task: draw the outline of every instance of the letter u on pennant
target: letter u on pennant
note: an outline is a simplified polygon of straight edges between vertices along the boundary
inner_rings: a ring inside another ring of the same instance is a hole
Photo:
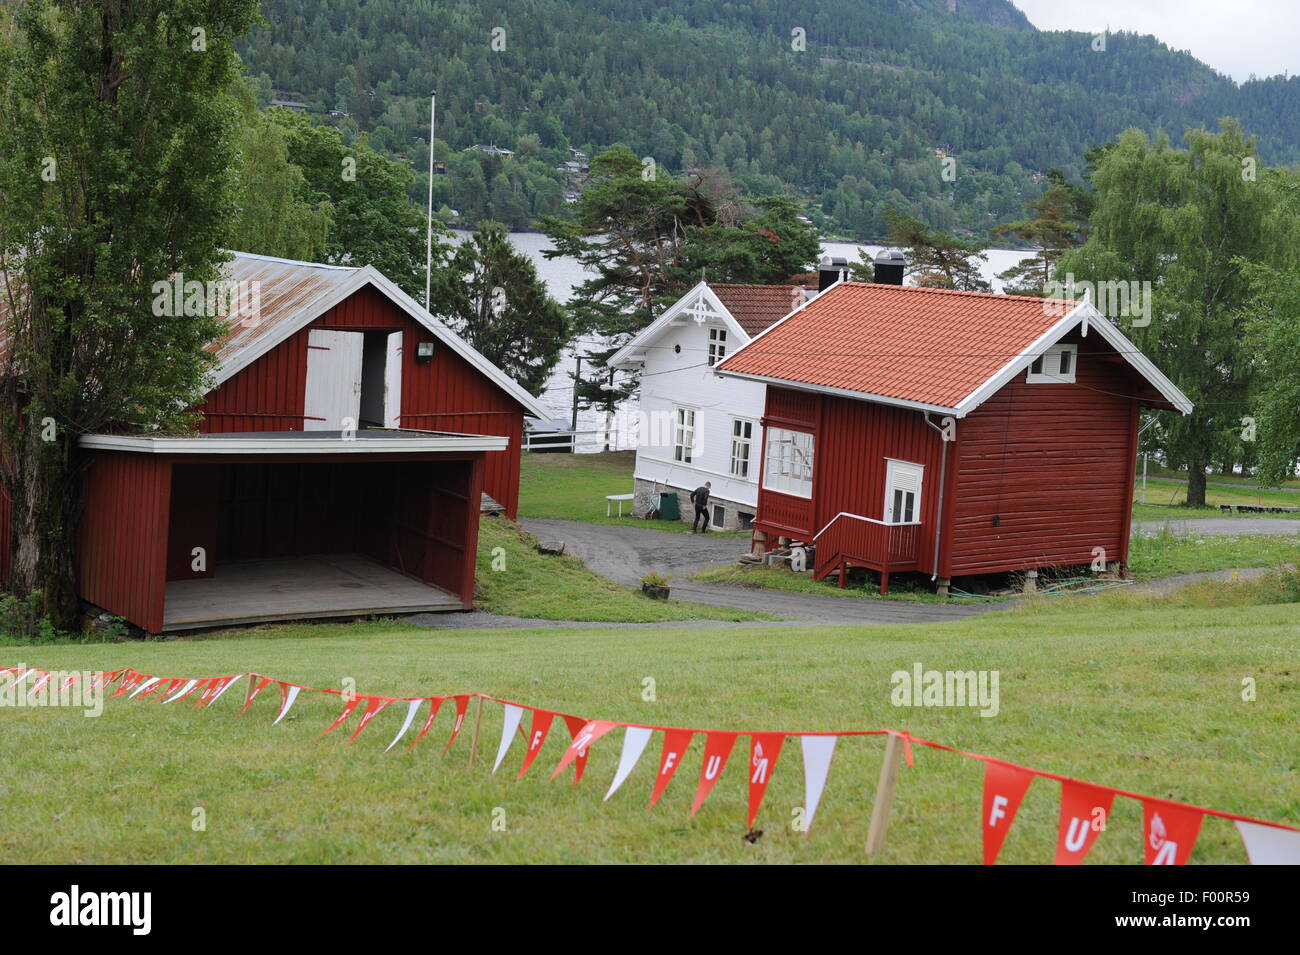
[[[692,817],[696,814],[718,780],[739,734],[734,732],[715,732],[707,734],[699,784],[690,813]]]
[[[1113,791],[1076,782],[1066,781],[1062,783],[1062,793],[1057,847],[1054,864],[1080,864],[1093,846],[1100,830],[1093,827],[1094,819],[1107,819],[1115,795]],[[1100,817],[1096,810],[1101,810]]]

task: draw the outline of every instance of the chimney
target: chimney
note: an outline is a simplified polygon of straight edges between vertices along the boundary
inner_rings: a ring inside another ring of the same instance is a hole
[[[907,262],[902,252],[897,250],[883,250],[875,256],[873,264],[874,272],[874,283],[879,284],[902,286]]]
[[[820,260],[819,271],[818,293],[823,292],[833,284],[839,281],[847,281],[849,277],[849,268],[847,258],[825,256]]]

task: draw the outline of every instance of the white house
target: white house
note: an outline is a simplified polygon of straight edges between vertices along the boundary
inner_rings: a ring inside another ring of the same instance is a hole
[[[677,492],[681,517],[689,521],[694,515],[688,496],[694,488],[711,481],[710,525],[717,529],[748,529],[756,511],[764,384],[718,377],[713,370],[722,360],[818,292],[802,285],[736,285],[699,283],[611,357],[608,365],[640,376],[640,424],[636,462],[634,512],[641,516],[658,507],[660,493]]]

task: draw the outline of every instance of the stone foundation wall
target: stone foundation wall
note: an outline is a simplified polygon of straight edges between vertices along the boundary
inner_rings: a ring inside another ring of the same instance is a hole
[[[642,479],[635,479],[633,512],[637,518],[643,518],[648,512],[658,507],[659,493],[674,492],[678,499],[680,519],[685,523],[691,523],[694,518],[694,508],[690,500],[691,489],[677,488]],[[752,505],[742,504],[711,495],[709,503],[710,514],[713,515],[715,507],[723,507],[724,520],[721,526],[710,524],[711,529],[734,530],[745,530],[749,527],[740,520],[740,513],[752,515],[756,510]]]

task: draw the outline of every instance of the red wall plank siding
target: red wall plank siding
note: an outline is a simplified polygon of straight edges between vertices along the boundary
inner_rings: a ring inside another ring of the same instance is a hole
[[[171,478],[172,465],[153,456],[118,452],[94,452],[85,477],[86,497],[79,550],[80,593],[84,599],[151,632],[160,632],[163,623]]]
[[[1106,359],[1110,349],[1095,335],[1082,340],[1075,334],[1064,339],[1080,343],[1075,383],[1028,384],[1023,372],[959,424],[960,452],[953,531],[946,549],[951,557],[944,576],[1090,563],[1096,547],[1104,548],[1106,561],[1122,561],[1128,549],[1125,535],[1130,513],[1136,425],[1135,377],[1126,366]]]
[[[925,423],[922,412],[834,396],[823,396],[820,447],[814,451],[814,491],[816,531],[827,525],[841,511],[883,521],[887,459],[891,458],[924,466],[918,518],[923,522],[917,548],[918,561],[928,570],[933,564],[933,534],[936,523],[943,444],[939,432]]]
[[[434,337],[376,289],[367,285],[321,316],[309,327],[359,331],[403,331],[402,406],[401,425],[406,428],[508,436],[512,440],[505,451],[488,453],[484,468],[483,490],[500,503],[512,518],[517,517],[523,410],[515,400],[451,349],[438,342],[432,360],[416,361],[416,343]],[[302,329],[209,393],[198,410],[204,413],[203,432],[301,430],[303,426],[308,329]]]

